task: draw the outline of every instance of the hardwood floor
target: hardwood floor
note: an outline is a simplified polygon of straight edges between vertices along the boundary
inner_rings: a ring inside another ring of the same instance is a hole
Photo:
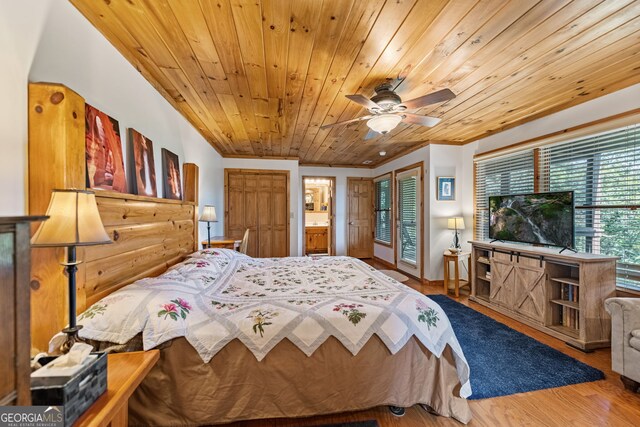
[[[606,376],[606,380],[488,399],[470,401],[473,418],[468,426],[640,426],[640,395],[629,392],[624,389],[617,373],[611,371],[610,349],[603,349],[587,354],[569,347],[563,342],[482,306],[468,301],[466,293],[457,298],[449,296],[464,304],[546,344],[561,351],[566,354],[603,371]],[[242,426],[255,427],[276,426],[280,427],[309,426],[376,419],[381,427],[446,426],[461,426],[456,420],[431,415],[418,406],[407,408],[405,416],[400,418],[394,417],[385,406],[364,411],[299,419],[276,419],[234,423],[233,427]],[[406,284],[425,294],[443,294],[442,286],[422,285],[416,280],[411,279]],[[381,269],[385,267],[370,260],[372,266]]]

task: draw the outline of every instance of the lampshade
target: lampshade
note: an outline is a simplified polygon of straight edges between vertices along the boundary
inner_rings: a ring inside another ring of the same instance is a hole
[[[41,224],[31,240],[32,246],[51,247],[85,246],[112,243],[103,226],[97,206],[94,192],[90,191],[70,189],[71,190],[53,190],[46,215],[50,218]]]
[[[385,134],[393,129],[402,121],[402,117],[398,115],[392,114],[382,114],[374,117],[367,121],[367,126],[371,129],[378,133]]]
[[[215,207],[211,205],[205,205],[202,213],[199,219],[199,221],[206,222],[217,222],[217,217]]]
[[[461,217],[454,217],[448,219],[448,229],[457,230],[464,230],[465,228],[464,219]]]

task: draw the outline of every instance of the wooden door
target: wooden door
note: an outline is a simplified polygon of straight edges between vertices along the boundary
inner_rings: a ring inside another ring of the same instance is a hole
[[[490,294],[490,300],[493,302],[509,308],[512,308],[512,294],[515,284],[515,269],[509,255],[496,253],[491,257],[491,271]]]
[[[521,314],[541,323],[544,323],[546,302],[545,273],[544,266],[540,266],[539,261],[521,257],[515,268],[515,282],[513,300],[515,310]]]
[[[271,213],[272,219],[271,224],[272,230],[271,237],[272,241],[270,257],[285,257],[289,255],[289,239],[288,235],[289,225],[289,193],[287,176],[283,174],[278,174],[271,177],[272,182],[271,195],[272,206]]]
[[[283,257],[289,255],[289,193],[288,176],[286,172],[251,170],[225,170],[226,179],[225,234],[232,238],[241,239],[246,229],[250,229],[247,254],[254,257]]]
[[[248,256],[259,257],[258,244],[259,237],[258,232],[258,217],[260,216],[258,210],[258,184],[259,180],[258,175],[251,174],[244,176],[244,230],[249,229],[249,237],[247,251]]]
[[[273,229],[272,225],[274,204],[272,202],[272,176],[265,175],[260,177],[258,185],[259,190],[257,199],[260,211],[258,217],[258,234],[257,239],[258,248],[257,255],[251,256],[266,257],[270,257],[272,253],[273,237],[272,239]]]
[[[225,235],[235,239],[242,239],[245,231],[244,200],[244,175],[238,174],[229,174],[227,178],[226,192],[225,227]]]
[[[348,194],[348,199],[347,228],[348,240],[347,255],[358,258],[369,258],[373,257],[373,183],[372,179],[366,178],[347,178]]]

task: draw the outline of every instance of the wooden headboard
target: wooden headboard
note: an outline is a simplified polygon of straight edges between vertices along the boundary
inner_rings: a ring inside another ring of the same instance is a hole
[[[78,259],[82,261],[77,272],[77,308],[78,312],[112,292],[140,278],[158,275],[197,249],[198,166],[186,163],[184,167],[184,201],[146,197],[107,191],[96,191],[96,198],[102,221],[113,242],[105,245],[77,248]],[[84,118],[85,100],[67,87],[58,84],[31,83],[29,89],[29,214],[45,214],[52,190],[58,188],[85,188],[86,177],[85,154],[85,125]],[[31,321],[32,351],[43,351],[47,349],[49,339],[67,324],[67,280],[59,263],[64,257],[64,249],[33,248],[32,253],[31,292]]]

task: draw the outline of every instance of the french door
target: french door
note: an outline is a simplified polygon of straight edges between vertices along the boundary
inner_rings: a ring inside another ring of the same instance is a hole
[[[421,278],[421,266],[422,262],[421,245],[422,234],[421,225],[421,219],[420,215],[423,215],[421,208],[421,168],[410,169],[396,174],[397,201],[396,232],[396,252],[397,268],[416,277]]]

